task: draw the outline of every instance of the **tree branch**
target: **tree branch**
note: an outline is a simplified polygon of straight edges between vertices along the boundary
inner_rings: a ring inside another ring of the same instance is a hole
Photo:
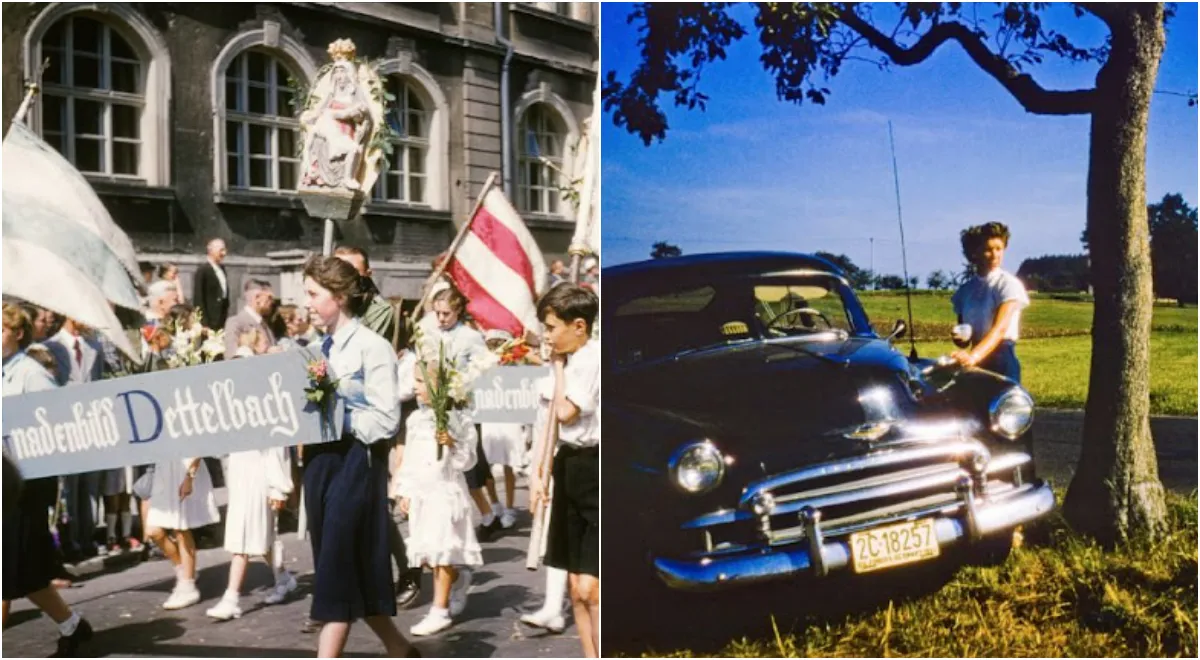
[[[839,11],[839,18],[843,23],[863,36],[871,46],[879,50],[900,66],[911,66],[922,62],[928,58],[943,44],[949,41],[957,41],[978,66],[998,81],[1027,111],[1036,114],[1058,115],[1087,114],[1092,112],[1095,95],[1094,90],[1051,91],[1042,87],[1028,74],[1021,73],[1006,60],[988,49],[980,36],[961,23],[953,22],[936,24],[912,46],[906,49],[856,14],[853,8],[844,8]]]

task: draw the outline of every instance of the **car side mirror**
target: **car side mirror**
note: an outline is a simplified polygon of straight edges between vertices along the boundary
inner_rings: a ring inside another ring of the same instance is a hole
[[[968,347],[973,333],[971,325],[965,324],[958,324],[952,329],[951,336],[954,343],[957,347],[962,348]]]
[[[891,333],[885,338],[887,341],[891,341],[895,339],[903,338],[907,331],[907,324],[902,320],[897,320],[894,325]]]

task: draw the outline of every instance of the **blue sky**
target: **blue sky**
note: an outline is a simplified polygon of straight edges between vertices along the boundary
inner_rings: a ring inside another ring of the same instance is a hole
[[[867,63],[851,63],[827,85],[833,91],[825,106],[798,106],[776,100],[772,78],[759,65],[760,48],[753,31],[729,50],[729,59],[706,67],[701,90],[711,97],[706,113],[665,106],[670,126],[665,141],[646,146],[605,117],[602,141],[604,261],[608,266],[647,258],[653,242],[665,239],[690,253],[767,248],[805,252],[824,250],[848,255],[857,265],[884,273],[901,273],[901,255],[887,126],[890,118],[895,134],[910,275],[962,268],[958,231],[969,225],[994,220],[1008,223],[1014,235],[1004,264],[1013,272],[1027,256],[1083,252],[1079,239],[1085,223],[1089,118],[1030,115],[952,43],[918,66],[880,71]],[[1155,95],[1152,107],[1147,158],[1147,200],[1156,201],[1166,193],[1181,192],[1191,205],[1197,206],[1197,111],[1179,96]],[[1156,89],[1183,92],[1197,90],[1197,4],[1181,3],[1171,24]],[[626,77],[638,63],[637,34],[625,21],[631,6],[604,2],[602,21],[602,68]],[[1049,61],[1031,71],[1045,88],[1066,89],[1091,87],[1099,65]],[[1101,45],[1107,29],[1094,17],[1075,18],[1066,8],[1054,8],[1050,22],[1081,45]],[[734,12],[749,28],[753,11],[746,6]]]

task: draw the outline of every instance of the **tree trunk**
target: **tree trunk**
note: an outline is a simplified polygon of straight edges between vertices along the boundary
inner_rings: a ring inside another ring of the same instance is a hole
[[[1097,76],[1098,104],[1092,115],[1088,187],[1087,222],[1095,297],[1091,368],[1080,465],[1066,496],[1063,513],[1074,528],[1108,545],[1145,534],[1154,539],[1165,527],[1165,504],[1149,422],[1149,343],[1153,297],[1145,189],[1146,137],[1150,103],[1165,40],[1162,4],[1127,6],[1106,20],[1112,31],[1112,54]]]

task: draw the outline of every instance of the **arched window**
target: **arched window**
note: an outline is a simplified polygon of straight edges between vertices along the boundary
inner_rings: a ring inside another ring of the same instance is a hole
[[[386,78],[387,89],[395,98],[384,119],[397,137],[391,140],[392,154],[388,157],[388,168],[380,174],[373,191],[374,201],[425,205],[429,205],[431,200],[429,175],[430,169],[432,120],[434,111],[425,95],[413,82],[402,76],[393,75]]]
[[[145,89],[145,67],[141,58],[128,40],[108,24],[90,16],[75,14],[60,19],[47,30],[41,42],[41,55],[50,62],[42,78],[44,93],[41,105],[41,126],[43,138],[58,150],[83,173],[121,177],[142,178],[142,115],[146,106]]]
[[[225,71],[225,133],[226,183],[229,188],[253,189],[275,191],[296,189],[299,178],[300,149],[298,144],[299,124],[293,114],[296,90],[287,82],[296,76],[282,60],[264,49],[251,49],[242,52],[232,59]]]
[[[518,128],[518,196],[520,209],[532,213],[552,215],[567,215],[561,188],[570,183],[564,176],[567,131],[554,109],[543,103],[535,103],[527,108],[521,116]]]

